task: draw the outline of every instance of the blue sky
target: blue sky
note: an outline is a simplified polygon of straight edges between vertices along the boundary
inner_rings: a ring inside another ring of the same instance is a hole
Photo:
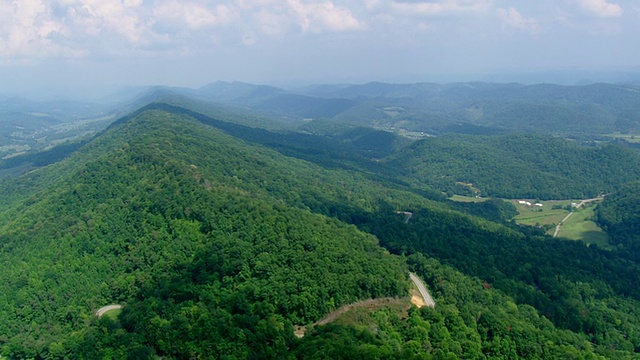
[[[162,84],[196,87],[217,80],[237,80],[260,83],[361,82],[374,80],[403,82],[420,81],[477,80],[491,75],[567,71],[638,71],[640,67],[640,1],[631,0],[184,0],[0,0],[0,92],[23,91],[30,89],[75,89],[105,86]]]

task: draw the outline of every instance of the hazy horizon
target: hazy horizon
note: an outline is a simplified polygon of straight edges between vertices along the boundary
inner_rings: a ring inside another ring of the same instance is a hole
[[[587,82],[619,82],[640,80],[640,7],[631,0],[543,0],[539,1],[475,0],[197,0],[179,2],[175,0],[24,0],[18,1],[0,0],[0,94],[90,95],[112,91],[124,86],[166,85],[196,88],[219,80],[290,86],[318,83],[411,82],[446,82],[475,81],[576,84]]]

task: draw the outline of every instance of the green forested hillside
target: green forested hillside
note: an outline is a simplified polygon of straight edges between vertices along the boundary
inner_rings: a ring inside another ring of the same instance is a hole
[[[615,252],[607,252],[578,243],[548,239],[536,231],[504,223],[509,211],[496,202],[464,207],[426,199],[423,195],[438,199],[427,186],[407,181],[409,176],[363,155],[354,158],[348,147],[316,153],[303,140],[239,126],[173,106],[153,105],[125,117],[64,160],[0,183],[0,263],[0,354],[8,358],[68,359],[83,358],[354,358],[420,358],[635,359],[640,352],[639,265]],[[406,314],[387,309],[374,311],[358,324],[314,326],[302,340],[293,335],[294,326],[311,324],[333,309],[360,299],[407,295],[409,268],[423,277],[436,297],[436,308],[410,309]],[[118,319],[95,318],[94,310],[113,302],[125,305]],[[397,211],[412,211],[410,221]]]
[[[3,355],[19,358],[36,356],[75,345],[69,336],[82,329],[94,310],[107,303],[132,301],[141,291],[168,292],[166,297],[202,301],[204,296],[219,304],[219,312],[229,311],[229,317],[237,307],[258,320],[277,319],[278,324],[311,322],[335,307],[361,298],[403,295],[406,290],[405,274],[398,259],[385,254],[376,244],[375,239],[341,223],[285,204],[301,194],[287,192],[286,179],[277,179],[278,172],[251,156],[251,148],[243,148],[235,141],[192,120],[157,111],[148,110],[88,145],[88,153],[69,159],[78,167],[49,187],[3,214],[0,232],[3,306],[0,312],[0,330]],[[178,285],[181,271],[188,271],[211,292],[207,296]],[[288,199],[280,202],[258,187],[256,166],[272,174],[273,185],[263,183],[261,187]],[[295,173],[289,176],[295,184]]]
[[[624,185],[612,193],[607,195],[603,203],[598,206],[596,213],[596,220],[600,226],[604,228],[611,237],[612,242],[621,247],[623,252],[631,252],[633,257],[640,261],[640,182],[635,181]]]
[[[389,164],[401,170],[409,181],[424,183],[455,193],[473,194],[474,189],[463,184],[471,184],[484,195],[508,198],[557,199],[594,197],[612,191],[622,184],[640,178],[640,156],[637,152],[612,144],[588,147],[579,145],[568,140],[541,135],[524,134],[520,135],[478,136],[449,135],[421,140],[390,157]]]
[[[621,255],[585,246],[581,243],[554,239],[534,234],[524,234],[453,212],[448,213],[434,213],[424,208],[414,212],[411,221],[405,224],[398,218],[383,212],[374,217],[364,228],[378,237],[381,244],[394,253],[419,254],[435,258],[458,269],[468,275],[476,276],[484,280],[489,287],[498,289],[510,296],[516,304],[530,305],[560,328],[587,335],[590,341],[596,344],[637,352],[640,339],[637,335],[638,327],[634,323],[640,303],[640,293],[635,285],[640,279],[640,266],[637,262],[626,260]],[[624,325],[607,319],[624,319]]]

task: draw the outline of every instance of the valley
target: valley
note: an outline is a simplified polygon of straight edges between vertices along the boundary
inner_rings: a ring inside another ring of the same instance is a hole
[[[369,84],[287,90],[250,84],[219,82],[197,89],[151,87],[95,122],[74,140],[55,146],[54,138],[39,151],[13,154],[0,161],[0,348],[0,356],[12,359],[121,358],[261,358],[284,359],[329,358],[413,359],[417,358],[636,359],[640,351],[640,242],[637,237],[640,154],[627,139],[606,140],[608,132],[638,130],[634,93],[627,86],[601,84],[581,87],[531,86],[512,84]],[[73,122],[46,129],[76,129]],[[618,100],[610,104],[599,97],[604,93]]]

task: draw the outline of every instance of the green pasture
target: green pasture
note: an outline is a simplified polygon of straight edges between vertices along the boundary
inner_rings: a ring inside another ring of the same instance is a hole
[[[628,141],[626,142],[635,143],[640,143],[640,134],[629,134],[613,133],[613,134],[606,135],[608,136],[617,139],[622,139]]]
[[[514,219],[519,224],[531,226],[541,226],[547,229],[547,235],[554,235],[555,228],[570,212],[565,208],[573,203],[580,203],[580,200],[541,201],[542,207],[522,205],[518,203],[519,198],[515,200],[510,200],[516,207],[519,213]],[[593,220],[595,212],[595,205],[592,203],[583,206],[575,211],[573,215],[566,220],[561,227],[558,236],[563,238],[582,241],[588,244],[596,244],[602,248],[608,248],[609,246],[607,234],[599,228]],[[536,200],[525,200],[534,204]]]
[[[510,200],[514,205],[518,211],[519,214],[513,219],[519,224],[531,226],[554,226],[561,222],[570,212],[564,208],[573,203],[579,203],[579,200],[542,201],[538,202],[544,205],[540,207],[533,205],[530,206],[519,204],[517,200],[523,200],[528,201],[533,204],[537,202],[535,199],[518,199],[514,200]],[[553,228],[549,233],[553,235]]]
[[[561,237],[574,240],[580,240],[588,244],[596,244],[602,248],[609,248],[608,235],[601,229],[597,225],[593,220],[595,213],[595,206],[582,207],[577,211],[562,225],[557,237]]]

